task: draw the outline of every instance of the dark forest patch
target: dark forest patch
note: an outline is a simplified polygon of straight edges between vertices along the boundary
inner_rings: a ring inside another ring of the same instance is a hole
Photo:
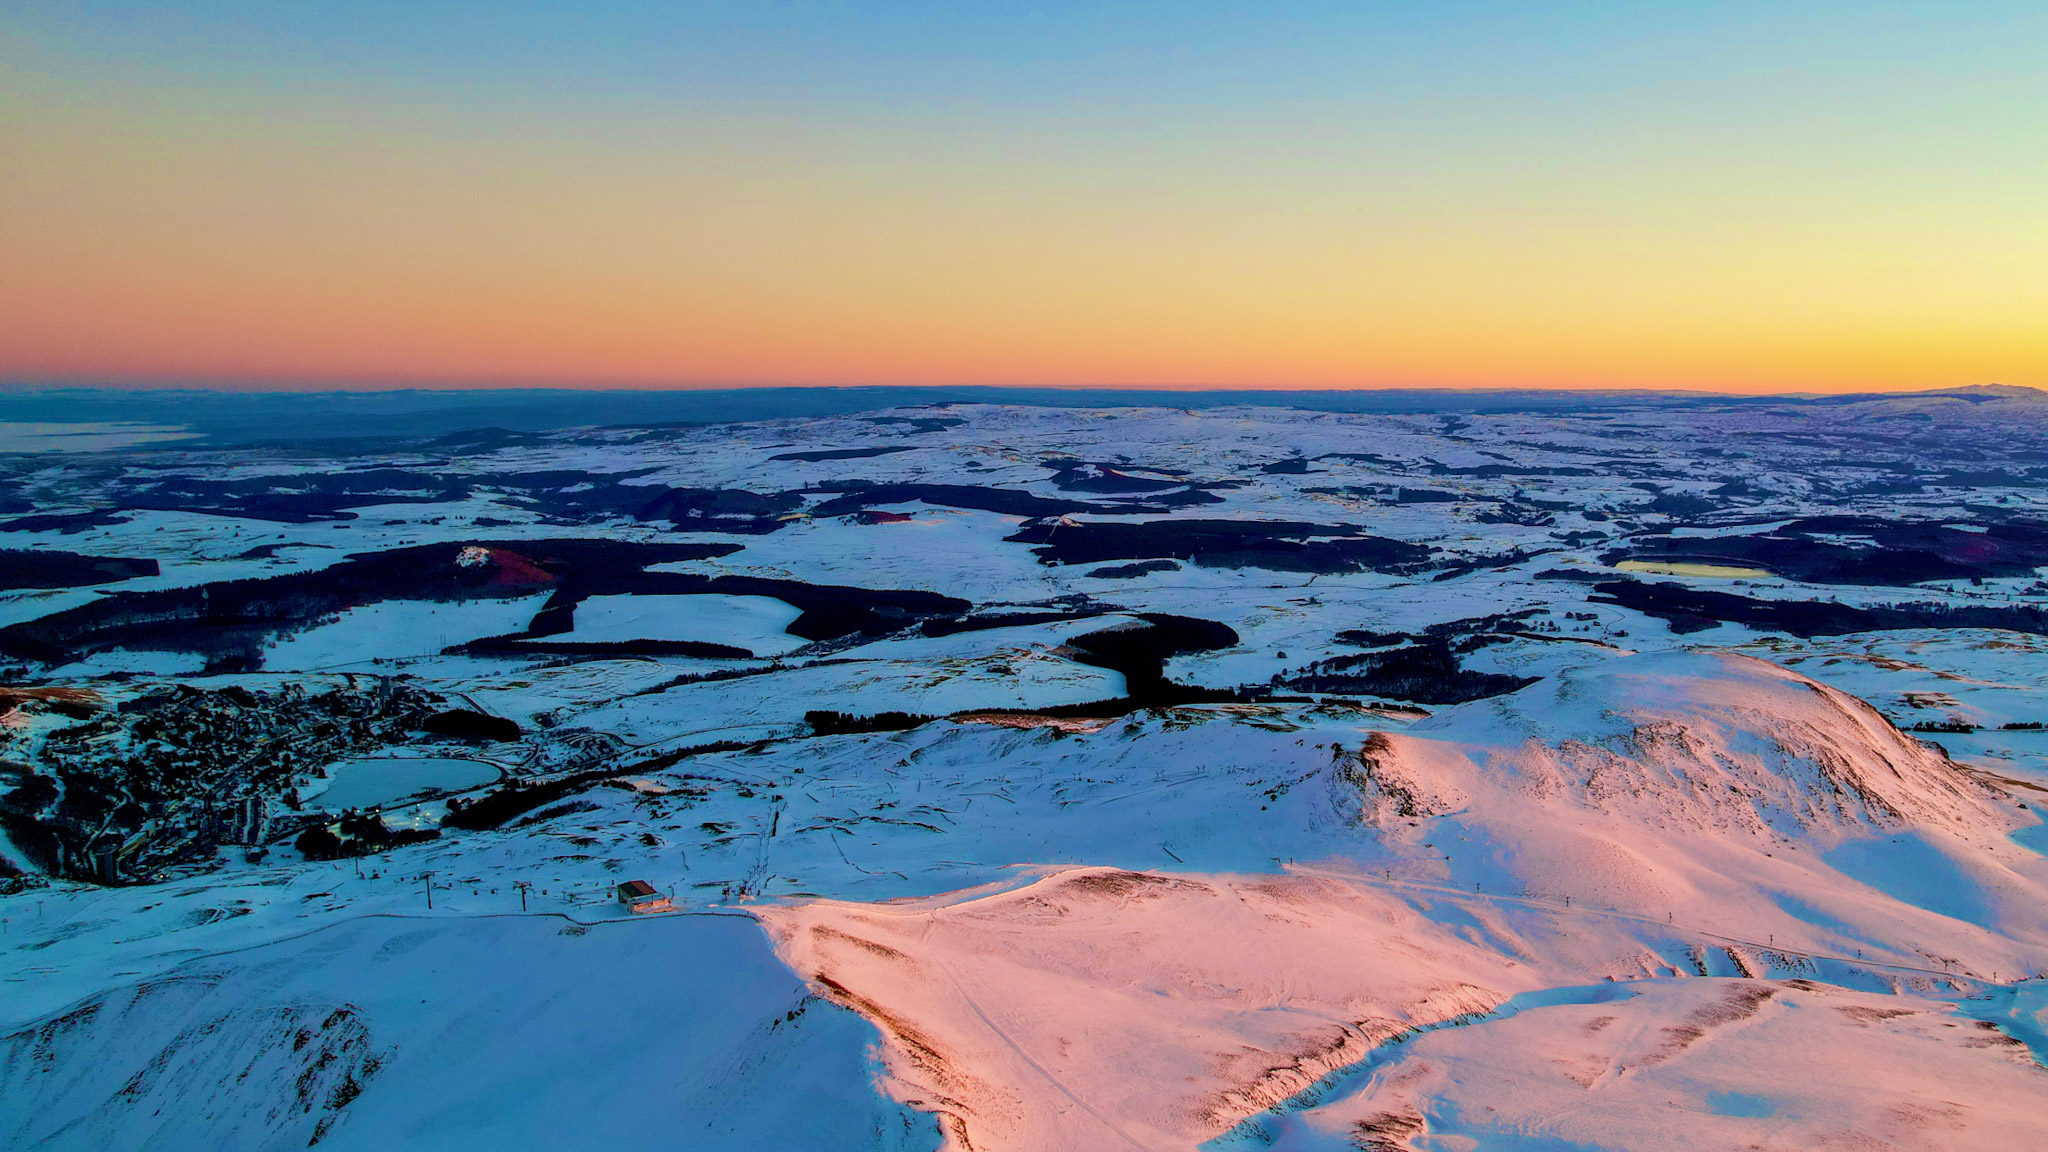
[[[1335,459],[1355,464],[1364,464],[1387,470],[1403,470],[1407,467],[1403,462],[1389,459],[1373,453],[1363,452],[1331,452],[1313,458],[1319,461]]]
[[[1184,486],[1188,482],[1174,473],[1159,469],[1126,469],[1110,464],[1098,463],[1063,457],[1056,457],[1046,461],[1044,465],[1053,471],[1052,483],[1063,490],[1105,494],[1145,494],[1162,492]],[[1154,476],[1137,475],[1139,471],[1156,473]]]
[[[1132,510],[1123,506],[1044,497],[1026,491],[969,485],[843,481],[819,485],[810,491],[835,494],[810,510],[814,516],[825,517],[843,515],[878,505],[919,502],[938,507],[962,508],[1030,518],[1053,517],[1077,513],[1117,514]]]
[[[147,559],[92,556],[60,551],[0,550],[0,589],[65,588],[102,584],[160,574],[157,560]]]
[[[998,613],[950,619],[927,619],[919,628],[928,637],[940,637],[968,632],[1086,619],[1102,615],[1104,611],[1099,610],[1061,611],[1054,610],[1023,612]]]
[[[91,511],[75,513],[40,513],[17,517],[0,522],[0,531],[13,532],[39,532],[54,531],[71,536],[91,529],[126,523],[132,518],[130,512],[119,509],[97,509]]]
[[[347,609],[390,600],[454,601],[518,596],[596,574],[629,575],[651,564],[718,557],[739,550],[733,544],[637,544],[604,540],[574,539],[468,543],[448,542],[353,555],[322,570],[147,592],[113,592],[94,602],[0,630],[0,653],[46,663],[64,663],[113,648],[204,654],[218,669],[259,668],[265,641],[321,621]]]
[[[1157,511],[1168,512],[1179,508],[1222,503],[1222,498],[1214,494],[1213,489],[1222,489],[1236,486],[1231,482],[1215,482],[1151,495],[1116,509],[1120,513],[1128,514],[1143,511]]]
[[[1124,675],[1127,697],[1134,706],[1153,707],[1211,699],[1234,698],[1236,693],[1214,691],[1177,684],[1164,678],[1164,663],[1179,654],[1229,648],[1241,642],[1237,633],[1225,624],[1196,618],[1154,613],[1139,614],[1140,624],[1121,625],[1067,640],[1066,645],[1075,661],[1116,671]]]
[[[863,422],[884,426],[893,425],[906,427],[909,435],[936,433],[965,425],[967,421],[963,418],[953,417],[909,417],[893,416],[865,417]]]
[[[1381,485],[1344,485],[1332,487],[1310,487],[1302,489],[1305,494],[1338,496],[1355,499],[1390,500],[1396,504],[1459,503],[1468,498],[1460,494],[1432,489]]]
[[[712,642],[684,640],[636,639],[621,641],[561,641],[527,638],[521,634],[488,638],[460,645],[455,651],[465,654],[525,658],[560,656],[589,660],[634,658],[755,659],[755,653],[748,649]]]
[[[1396,502],[1400,504],[1451,503],[1461,502],[1465,498],[1457,493],[1445,492],[1432,489],[1422,489],[1403,487],[1396,491]]]
[[[1334,638],[1336,642],[1359,647],[1372,648],[1388,647],[1409,642],[1412,638],[1408,633],[1396,631],[1386,632],[1363,629],[1352,629],[1338,632]]]
[[[182,512],[286,523],[353,520],[357,509],[374,505],[435,503],[464,500],[481,491],[557,523],[584,523],[599,519],[628,518],[644,522],[667,520],[690,530],[764,534],[782,526],[781,516],[802,507],[801,496],[787,493],[762,494],[743,490],[682,488],[630,483],[653,469],[604,474],[568,469],[458,476],[410,469],[366,468],[351,470],[220,479],[216,478],[128,476],[110,494],[117,508],[87,513],[34,515],[0,523],[0,530],[73,532],[119,522],[135,510]]]
[[[1031,545],[1043,564],[1070,564],[1143,559],[1179,559],[1208,567],[1246,568],[1318,573],[1345,573],[1361,571],[1413,571],[1430,561],[1430,549],[1399,541],[1361,534],[1355,526],[1279,521],[1197,520],[1157,520],[1137,523],[1030,523],[1006,539]]]
[[[1606,574],[1586,570],[1558,568],[1560,569],[1546,569],[1535,574],[1534,579],[1541,580],[1552,580],[1594,584],[1609,582],[1610,576]]]
[[[1105,579],[1123,579],[1136,578],[1156,573],[1180,570],[1180,564],[1173,560],[1149,560],[1119,565],[1106,565],[1083,574],[1090,577]]]
[[[480,741],[510,741],[520,739],[521,727],[514,721],[472,709],[446,709],[427,716],[421,723],[421,731],[456,739]]]
[[[1312,664],[1298,673],[1273,679],[1273,685],[1300,691],[1365,696],[1437,705],[1459,703],[1513,692],[1533,682],[1536,678],[1474,671],[1463,667],[1448,637],[1423,637],[1403,647],[1335,657]]]
[[[769,461],[786,462],[804,462],[809,463],[879,457],[914,450],[911,446],[890,446],[886,447],[868,447],[847,449],[815,450],[782,453],[768,457]]]
[[[1459,476],[1488,479],[1510,477],[1589,477],[1603,474],[1593,469],[1567,466],[1541,466],[1498,464],[1470,466],[1448,466],[1431,462],[1426,469],[1434,475]]]
[[[805,720],[814,735],[822,736],[897,731],[906,731],[936,720],[937,716],[890,711],[870,715],[854,714],[831,710],[813,710],[806,713]]]
[[[1791,579],[1817,583],[1898,586],[1933,580],[2032,575],[2037,567],[2048,565],[2048,525],[2019,521],[1987,524],[1979,531],[1940,523],[1901,524],[1869,517],[1827,516],[1800,519],[1763,534],[1639,541],[1601,557],[1609,565],[1624,560],[1718,563],[1761,568]]]
[[[491,477],[478,483],[511,491],[510,502],[558,523],[584,523],[599,519],[627,518],[641,522],[669,521],[679,530],[763,535],[785,525],[782,517],[802,508],[802,497],[794,493],[758,493],[742,489],[708,489],[625,483],[644,474],[645,470],[611,476],[594,475],[573,471],[517,474]]]
[[[777,530],[787,522],[780,518],[802,507],[801,497],[793,493],[762,494],[740,489],[666,488],[632,513],[634,519],[642,521],[670,521],[680,530],[760,534]]]
[[[1481,524],[1500,524],[1525,527],[1548,527],[1554,525],[1556,519],[1551,513],[1539,508],[1502,500],[1492,509],[1476,512],[1473,517],[1474,521]]]
[[[351,509],[380,504],[435,503],[466,499],[471,490],[467,482],[449,476],[391,468],[371,468],[333,472],[287,474],[226,479],[177,477],[131,482],[118,498],[121,509],[186,512],[287,523],[354,519]]]
[[[1458,578],[1478,571],[1497,570],[1516,566],[1538,557],[1556,552],[1554,548],[1518,549],[1494,555],[1461,558],[1435,575],[1432,579],[1439,582]]]
[[[1679,584],[1612,581],[1596,584],[1594,602],[1612,604],[1665,620],[1674,632],[1681,634],[1705,630],[1721,622],[1737,623],[1762,631],[1805,637],[1885,630],[1982,628],[2048,635],[2048,611],[2030,606],[1952,606],[1928,603],[1856,607],[1831,602],[1757,599],[1724,592],[1697,590]]]
[[[688,596],[705,594],[767,597],[783,601],[800,612],[784,631],[811,642],[889,635],[919,625],[943,621],[958,625],[955,630],[1005,626],[999,622],[981,625],[961,620],[973,605],[965,600],[929,592],[811,584],[802,581],[744,576],[619,570],[564,575],[525,631],[476,640],[452,650],[463,653],[519,657],[553,655],[610,658],[635,655],[747,660],[756,654],[743,648],[701,641],[640,639],[616,642],[590,642],[548,639],[573,633],[576,606],[591,596],[640,595]]]
[[[262,544],[237,553],[235,559],[269,559],[276,558],[280,552],[296,549],[332,549],[332,545],[292,542]]]
[[[468,830],[486,830],[499,827],[513,818],[567,797],[594,788],[607,778],[629,768],[586,772],[551,781],[536,783],[514,783],[486,793],[473,801],[465,801],[459,797],[450,801],[442,823],[444,827]]]
[[[1631,510],[1660,514],[1680,519],[1702,516],[1717,510],[1722,506],[1719,502],[1703,494],[1677,491],[1660,491],[1648,503]]]
[[[1513,640],[1531,617],[1544,614],[1541,608],[1437,622],[1416,633],[1356,629],[1337,632],[1335,641],[1377,651],[1339,656],[1313,663],[1294,675],[1274,677],[1272,686],[1300,691],[1369,696],[1427,704],[1451,704],[1509,693],[1534,682],[1533,678],[1465,669],[1459,657],[1481,648]]]
[[[1028,491],[973,485],[910,483],[880,483],[856,480],[822,483],[806,491],[832,495],[810,511],[820,517],[845,515],[880,505],[921,502],[932,506],[984,511],[1027,518],[1051,518],[1075,514],[1120,515],[1171,512],[1177,508],[1221,502],[1221,498],[1202,488],[1190,488],[1116,502],[1091,502],[1068,498],[1041,496]]]

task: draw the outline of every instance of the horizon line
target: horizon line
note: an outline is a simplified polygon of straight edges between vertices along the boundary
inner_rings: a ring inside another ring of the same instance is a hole
[[[2043,388],[1995,382],[1834,389],[1753,387],[1595,386],[1536,384],[1434,385],[1430,384],[1309,386],[1228,384],[1000,384],[727,382],[662,384],[545,382],[467,382],[237,381],[198,382],[179,380],[66,382],[0,379],[0,396],[76,392],[115,393],[196,393],[234,395],[305,395],[430,393],[440,395],[474,393],[481,395],[527,392],[660,394],[795,391],[1053,392],[1086,393],[1230,394],[1235,393],[1290,395],[1431,393],[1435,394],[1573,394],[1603,396],[1633,395],[1834,398],[1853,396],[1895,396],[1991,390],[2042,392]]]

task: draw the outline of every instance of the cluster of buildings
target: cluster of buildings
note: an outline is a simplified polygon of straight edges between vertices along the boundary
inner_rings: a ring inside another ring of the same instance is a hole
[[[362,678],[314,692],[296,684],[263,693],[236,687],[208,691],[182,685],[153,688],[78,720],[16,727],[1,735],[7,760],[26,767],[30,777],[0,799],[0,824],[17,847],[49,874],[113,885],[147,881],[173,866],[210,860],[224,844],[256,849],[292,832],[296,822],[289,819],[298,779],[343,756],[411,739],[444,704],[437,696],[386,678]]]

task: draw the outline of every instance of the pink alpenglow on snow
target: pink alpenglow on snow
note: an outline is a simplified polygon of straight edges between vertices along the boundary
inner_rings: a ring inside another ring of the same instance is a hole
[[[867,1015],[886,1035],[890,1092],[942,1118],[953,1149],[1008,1150],[1263,1146],[1437,1150],[1517,1136],[1581,1149],[2024,1146],[2048,1140],[2048,1077],[2017,1039],[1957,1012],[1957,999],[2048,958],[2048,867],[2006,837],[2033,819],[1997,781],[1896,730],[1867,705],[1762,660],[1680,653],[1612,659],[1503,699],[1450,708],[1400,734],[1375,733],[1336,754],[1316,785],[1331,808],[1380,833],[1379,854],[1289,866],[1281,876],[1170,874],[1095,867],[1052,868],[1024,887],[875,905],[821,900],[760,908],[781,956],[829,999]],[[1915,1078],[1913,1068],[1942,1060],[1940,1075]]]
[[[1807,980],[1706,979],[1570,988],[1464,1027],[1434,1031],[1398,1046],[1353,1091],[1269,1126],[1277,1147],[1393,1149],[1530,1145],[1658,1152],[1707,1152],[1725,1149],[2011,1149],[2048,1147],[2048,1077],[2023,1045],[1991,1024],[1957,1014],[1950,1003],[1919,996],[1858,992]]]
[[[1073,867],[1024,887],[951,904],[927,901],[875,906],[823,902],[761,911],[787,961],[836,1000],[869,1016],[889,1035],[894,1089],[941,1114],[961,1148],[1188,1147],[1290,1097],[1406,1030],[1492,1009],[1514,992],[1539,986],[1538,971],[1472,944],[1392,896],[1349,884],[1308,876],[1199,877]]]

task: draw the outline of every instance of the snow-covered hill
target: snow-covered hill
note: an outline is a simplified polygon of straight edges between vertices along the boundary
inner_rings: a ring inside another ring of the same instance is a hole
[[[0,1146],[62,1149],[347,1147],[998,1150],[1959,1148],[2048,1146],[2048,663],[2048,416],[2032,392],[1819,402],[1702,400],[1379,411],[967,405],[732,425],[595,428],[221,449],[200,438],[0,463],[0,830]],[[678,911],[633,917],[614,894],[638,878]]]
[[[1191,1147],[1315,1086],[1395,1038],[1428,1026],[1457,1025],[1591,981],[1625,981],[1645,988],[1559,1003],[1626,1001],[1682,1039],[1695,1016],[1733,1027],[1771,996],[1800,1005],[1831,987],[1923,996],[1898,1015],[1956,1012],[1924,998],[2040,970],[2048,950],[2048,863],[2006,837],[2039,821],[2013,797],[1896,730],[1862,703],[1752,657],[1677,653],[1609,659],[1501,700],[1462,705],[1398,733],[1372,732],[1355,747],[1337,746],[1316,785],[1366,833],[1328,859],[1288,864],[1277,877],[1070,868],[1020,889],[954,900],[874,904],[816,902],[763,910],[782,955],[830,998],[864,1012],[889,1034],[896,1093],[942,1112],[959,1148]],[[1414,1093],[1379,1138],[1385,1147],[1436,1148],[1426,1134],[1521,1130],[1601,1148],[1713,1147],[1741,1123],[1648,1140],[1644,1121],[1618,1142],[1599,1136],[1602,1108],[1640,1115],[1635,1091],[1555,1099],[1507,1120],[1476,1121],[1464,1089]],[[1885,1138],[1896,1129],[1855,1123],[1865,1094],[1906,1075],[1916,1048],[1887,1024],[1888,1068],[1866,1067],[1823,1092],[1804,1081],[1797,1099],[1752,1091],[1756,1077],[1695,1070],[1698,1094],[1746,1094],[1797,1117],[1817,1132]],[[1998,1090],[1941,1106],[1984,1111],[1988,1131],[2048,1133],[2048,1122],[2003,1094],[2048,1103],[2048,1083],[2020,1043],[1999,1032],[1982,1081]],[[1831,1061],[1871,1023],[1858,1008],[1757,1040],[1783,1071]],[[1516,1068],[1582,1059],[1572,1045],[1516,1049]],[[1756,987],[1709,993],[1664,990],[1712,976],[1746,976]],[[1376,1097],[1423,1055],[1344,1089]],[[1313,1111],[1312,1128],[1367,1108],[1349,1099]],[[1656,1064],[1656,1044],[1611,1059]],[[1541,1120],[1560,1111],[1578,1118],[1561,1128]],[[1931,1021],[1913,1035],[1943,1039]]]

